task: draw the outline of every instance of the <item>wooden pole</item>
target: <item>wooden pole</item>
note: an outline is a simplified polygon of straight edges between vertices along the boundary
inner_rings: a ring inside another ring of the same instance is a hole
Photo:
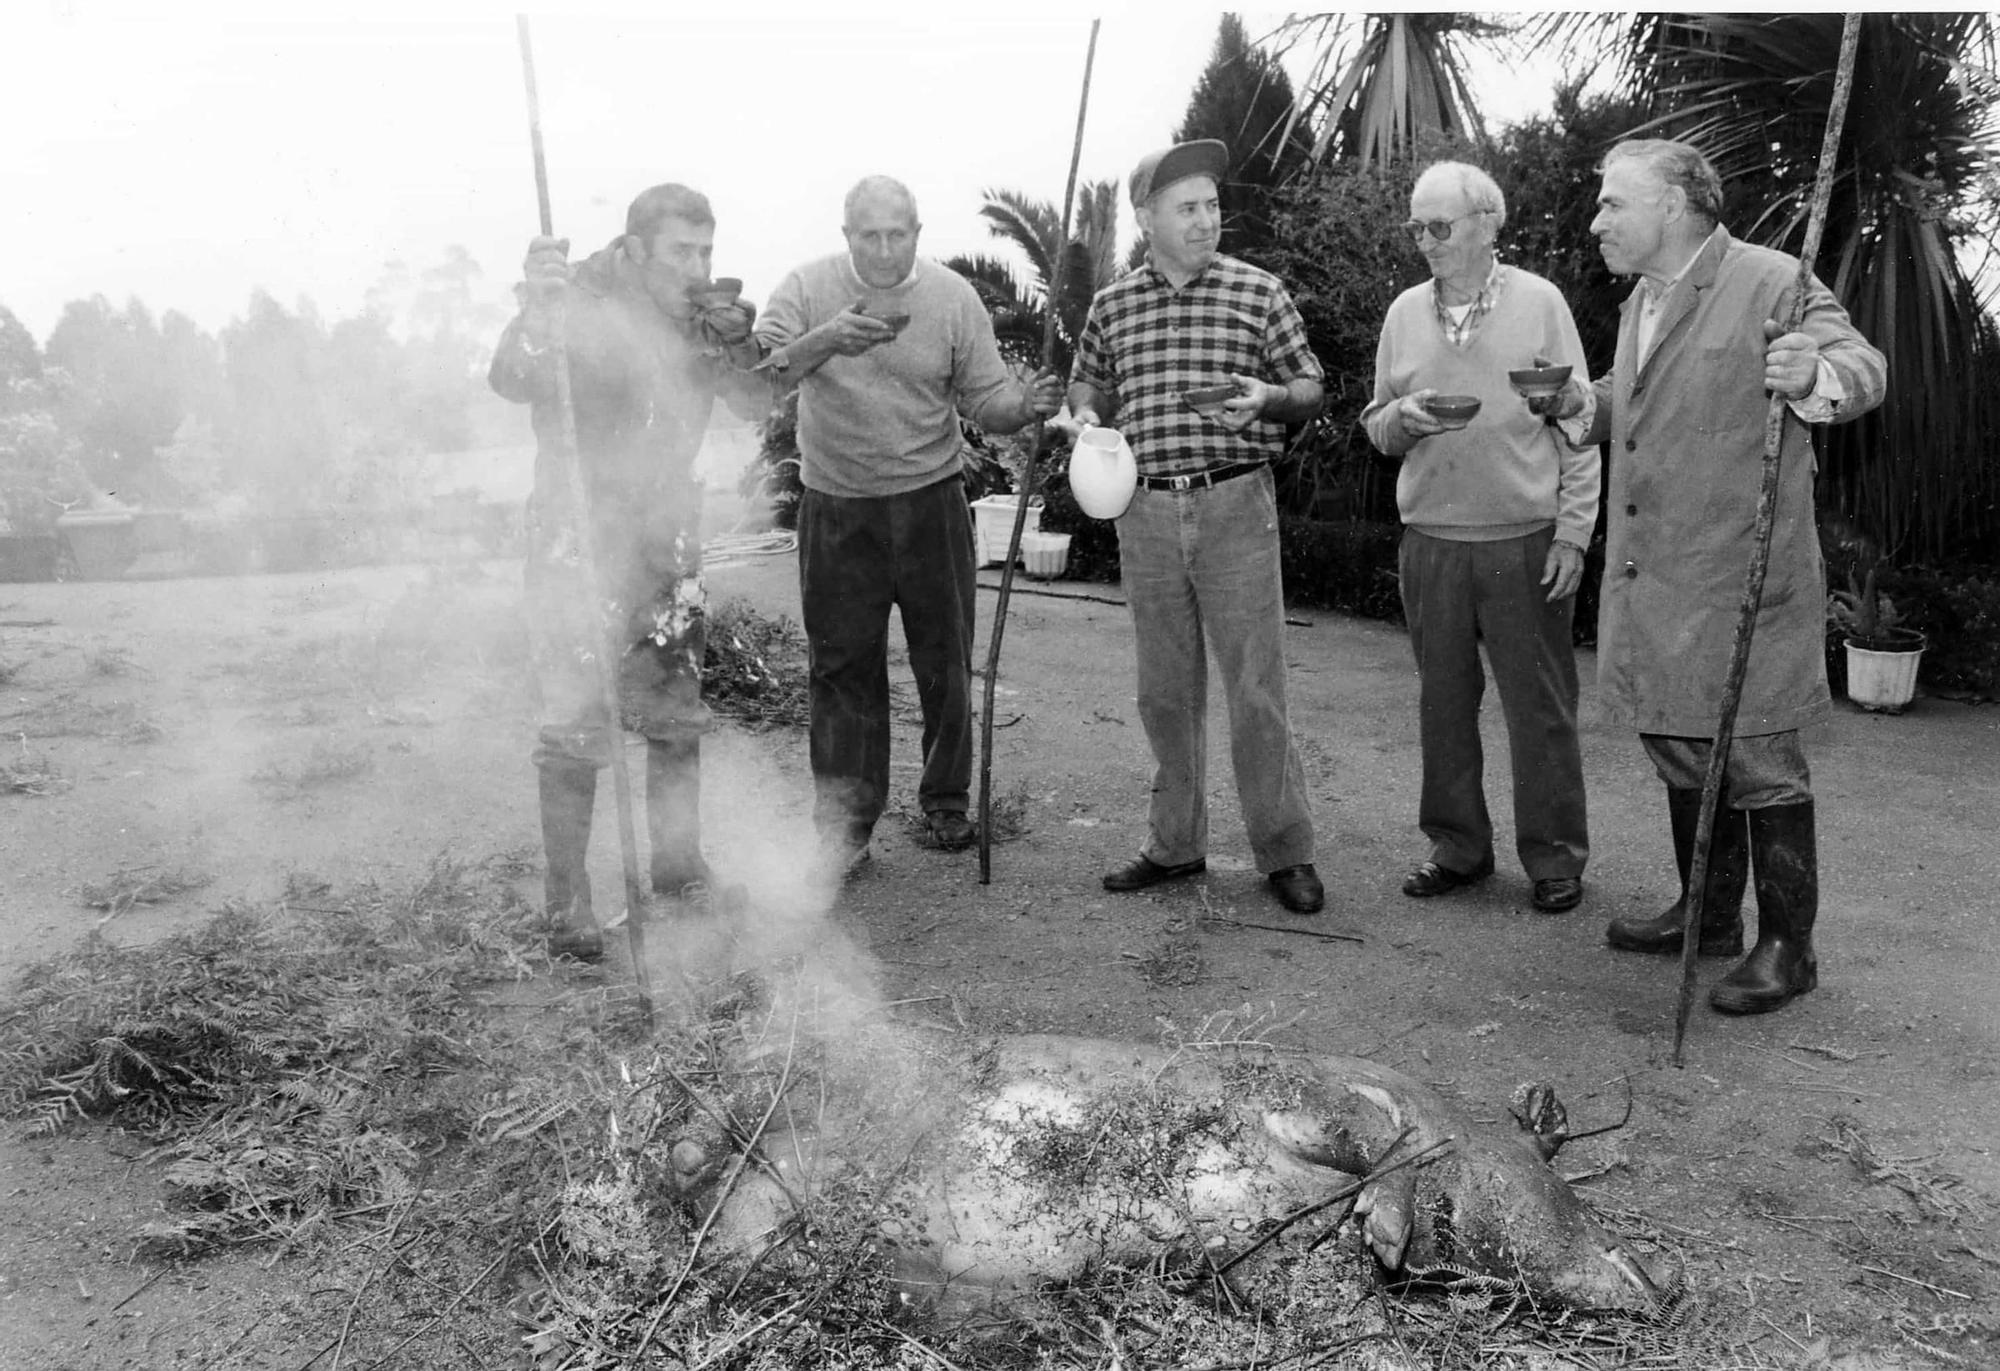
[[[640,881],[633,811],[617,685],[617,664],[622,650],[608,621],[602,623],[595,655],[601,707],[605,713],[609,768],[614,791],[626,906],[624,920],[642,1017],[648,1027],[652,1027],[654,1008],[644,944],[645,893]],[[592,603],[592,617],[602,618],[605,598],[600,580],[595,531],[579,453],[562,300],[557,297],[555,373],[561,444],[558,456],[577,526],[580,571]],[[554,233],[534,65],[527,16],[516,15],[525,84],[541,234],[552,237]]]
[[[981,884],[991,884],[991,779],[994,700],[1004,629],[1011,594],[1015,563],[1021,545],[1029,499],[1034,494],[1038,457],[1044,433],[1044,422],[1038,417],[1031,424],[1027,459],[1003,567],[985,671],[981,729],[982,739],[979,804],[979,859]],[[1039,369],[1047,370],[1051,362],[1069,252],[1069,236],[1095,51],[1101,20],[1092,19],[1071,158],[1064,195],[1060,235],[1048,283]]]
[[[1782,442],[1789,402],[1774,393],[1767,410],[1762,478],[1754,524],[1752,551],[1718,721],[1702,790],[1684,910],[1682,973],[1676,1013],[1672,1063],[1684,1067],[1683,1047],[1695,990],[1695,972],[1710,846],[1766,576],[1775,519]],[[1851,93],[1861,14],[1845,15],[1835,79],[1790,311],[1784,331],[1795,331],[1801,323],[1826,218],[1844,120]]]

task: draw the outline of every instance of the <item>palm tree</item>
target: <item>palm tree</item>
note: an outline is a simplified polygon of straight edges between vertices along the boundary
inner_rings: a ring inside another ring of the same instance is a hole
[[[1002,259],[982,254],[950,258],[944,263],[968,279],[987,305],[1004,351],[1012,360],[1038,363],[1052,281],[1056,282],[1056,336],[1051,364],[1066,375],[1094,295],[1120,272],[1116,245],[1118,186],[1112,179],[1078,185],[1069,240],[1063,245],[1060,207],[1007,189],[988,189],[980,212],[991,236],[1014,245],[1027,260],[1024,274]]]
[[[1878,411],[1829,432],[1824,497],[1832,508],[1867,528],[1886,547],[1929,560],[1991,544],[2000,479],[2000,359],[1993,324],[1959,249],[1975,247],[1984,235],[1974,217],[2000,156],[2000,80],[1992,16],[1976,13],[1879,13],[1863,18],[1856,74],[1818,271],[1842,299],[1860,330],[1885,352],[1889,363],[1889,397]],[[1658,113],[1633,132],[1682,138],[1704,148],[1724,177],[1733,229],[1753,241],[1796,250],[1801,243],[1840,41],[1839,13],[1775,15],[1645,15],[1612,21],[1626,76]],[[1572,43],[1603,31],[1587,20],[1569,30]]]
[[[1330,13],[1289,18],[1272,36],[1279,56],[1303,44],[1316,52],[1295,104],[1294,122],[1315,130],[1311,156],[1315,162],[1328,155],[1355,158],[1364,165],[1411,160],[1428,137],[1485,145],[1488,137],[1467,75],[1466,50],[1472,42],[1489,42],[1511,32],[1506,26],[1469,13]]]

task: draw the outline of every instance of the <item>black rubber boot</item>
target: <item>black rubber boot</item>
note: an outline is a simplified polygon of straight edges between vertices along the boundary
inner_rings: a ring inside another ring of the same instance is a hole
[[[545,907],[550,921],[549,952],[595,962],[603,956],[603,939],[593,916],[587,858],[597,780],[596,766],[572,761],[554,761],[538,766],[540,811],[545,853]]]
[[[1749,868],[1748,829],[1744,811],[1718,806],[1711,841],[1698,950],[1700,956],[1725,957],[1740,955],[1744,949],[1741,909]],[[1681,896],[1666,910],[1654,917],[1621,916],[1612,920],[1606,930],[1607,942],[1616,949],[1678,956],[1682,950],[1686,901],[1701,799],[1700,790],[1670,788],[1667,793],[1674,849],[1682,887]]]
[[[1724,1014],[1755,1014],[1768,1012],[1817,987],[1817,966],[1811,936],[1816,919],[1818,896],[1815,807],[1809,802],[1749,810],[1749,833],[1758,909],[1758,937],[1748,956],[1719,982],[1710,995],[1711,1006]]]
[[[684,740],[667,741],[649,740],[647,749],[646,814],[650,846],[650,878],[653,892],[677,898],[689,893],[689,886],[712,886],[713,876],[700,850],[700,741],[698,736]]]

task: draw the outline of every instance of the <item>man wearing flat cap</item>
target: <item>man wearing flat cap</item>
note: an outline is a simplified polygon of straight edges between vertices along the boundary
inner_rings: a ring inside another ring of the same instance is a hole
[[[1322,404],[1321,368],[1308,345],[1303,321],[1277,277],[1218,251],[1222,225],[1217,191],[1228,161],[1224,143],[1205,140],[1179,144],[1142,158],[1130,179],[1131,200],[1148,250],[1147,263],[1097,293],[1072,372],[1069,406],[1078,425],[1110,424],[1122,433],[1138,461],[1138,490],[1117,523],[1123,582],[1135,624],[1139,710],[1155,762],[1146,841],[1136,859],[1103,877],[1108,891],[1133,891],[1204,872],[1209,838],[1205,796],[1208,654],[1215,656],[1227,704],[1235,779],[1254,860],[1280,903],[1294,913],[1317,913],[1325,900],[1314,864],[1314,831],[1302,766],[1288,724],[1277,509],[1272,463],[1283,453],[1286,425],[1309,421]],[[1225,389],[1226,398],[1190,402],[1188,392]]]

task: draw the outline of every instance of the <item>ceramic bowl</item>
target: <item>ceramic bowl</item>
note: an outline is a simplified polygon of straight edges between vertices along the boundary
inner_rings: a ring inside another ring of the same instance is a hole
[[[1234,383],[1192,388],[1183,392],[1182,398],[1187,405],[1205,417],[1214,417],[1221,412],[1225,402],[1239,394],[1239,389]]]
[[[873,305],[865,303],[857,307],[857,311],[865,316],[888,325],[898,334],[907,326],[912,317],[909,312],[890,305]]]
[[[1431,397],[1423,403],[1425,410],[1450,428],[1462,428],[1476,415],[1481,407],[1481,402],[1477,397],[1461,395],[1443,395]]]
[[[1548,397],[1559,393],[1571,377],[1573,369],[1569,364],[1512,370],[1508,374],[1510,383],[1518,393],[1530,398]]]
[[[712,309],[732,304],[741,296],[743,284],[739,278],[719,278],[689,289],[689,298],[699,309]]]

